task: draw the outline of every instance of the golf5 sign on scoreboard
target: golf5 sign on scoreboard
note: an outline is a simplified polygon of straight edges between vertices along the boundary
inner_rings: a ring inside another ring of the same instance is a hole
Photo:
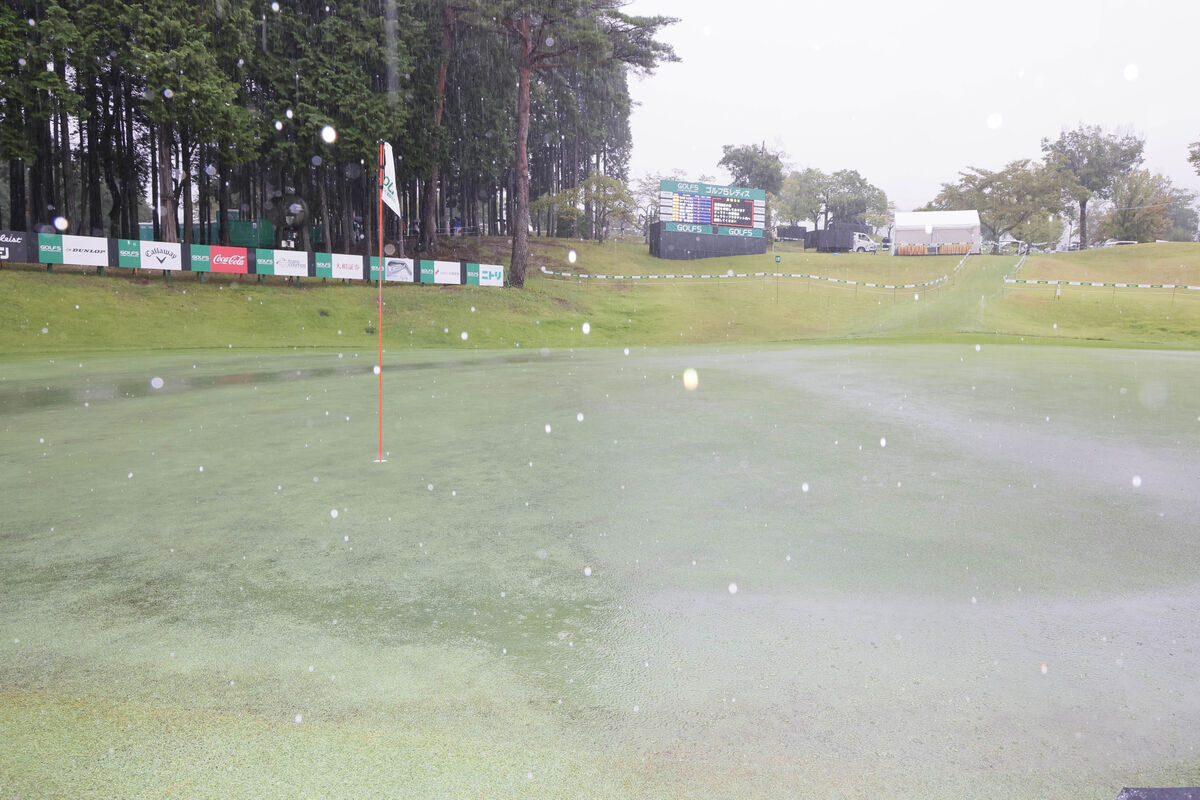
[[[761,238],[764,234],[766,194],[763,190],[689,182],[664,180],[660,182],[660,221],[664,223],[667,231],[685,233]]]

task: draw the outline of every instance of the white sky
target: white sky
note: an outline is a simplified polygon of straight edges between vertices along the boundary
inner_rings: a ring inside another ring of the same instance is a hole
[[[1186,160],[1188,143],[1200,140],[1200,0],[861,0],[823,3],[780,0],[631,0],[625,12],[678,17],[661,38],[673,45],[682,62],[663,66],[647,78],[631,77],[633,152],[630,177],[681,168],[691,180],[705,173],[724,183],[729,175],[717,167],[723,145],[761,143],[784,154],[791,168],[856,169],[905,210],[924,204],[968,165],[996,170],[1013,159],[1041,157],[1040,142],[1085,122],[1145,138],[1145,166],[1190,190],[1200,191],[1200,179]]]

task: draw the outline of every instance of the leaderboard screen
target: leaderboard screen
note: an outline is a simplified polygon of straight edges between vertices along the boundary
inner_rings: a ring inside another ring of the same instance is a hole
[[[667,223],[667,231],[718,235],[759,237],[763,235],[765,211],[765,192],[761,190],[681,181],[661,181],[660,186],[660,221]]]
[[[744,227],[754,227],[754,200],[717,198],[713,197],[711,201],[711,214],[712,224],[721,225],[728,225]]]

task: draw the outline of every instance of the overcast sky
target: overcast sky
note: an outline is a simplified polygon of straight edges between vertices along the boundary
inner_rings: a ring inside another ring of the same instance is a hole
[[[681,19],[661,36],[674,47],[682,62],[664,65],[648,78],[631,77],[633,150],[631,177],[681,168],[691,180],[707,174],[725,183],[729,175],[717,167],[724,144],[765,143],[793,168],[856,169],[905,210],[924,204],[968,165],[996,169],[1015,159],[1041,157],[1040,140],[1086,122],[1145,138],[1145,166],[1196,192],[1200,180],[1186,160],[1188,144],[1200,138],[1200,0],[1009,0],[983,3],[976,0],[862,0],[824,3],[750,0],[633,0],[624,10],[634,14],[660,14]]]

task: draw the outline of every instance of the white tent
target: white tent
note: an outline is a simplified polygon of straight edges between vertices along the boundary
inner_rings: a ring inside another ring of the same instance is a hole
[[[979,216],[976,210],[956,211],[897,212],[892,233],[893,255],[944,254],[980,254],[982,245],[982,236]]]

